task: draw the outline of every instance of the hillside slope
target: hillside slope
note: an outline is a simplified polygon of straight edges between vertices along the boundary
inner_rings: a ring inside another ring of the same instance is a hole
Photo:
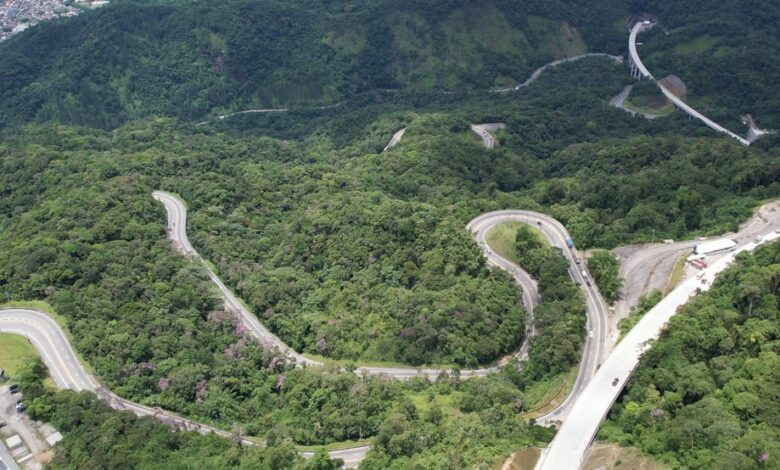
[[[662,77],[673,73],[682,78],[688,87],[688,101],[711,118],[737,132],[743,133],[747,128],[741,121],[742,114],[751,113],[761,127],[777,129],[780,125],[780,82],[776,79],[780,71],[780,34],[777,27],[780,22],[780,10],[777,3],[763,0],[747,1],[741,0],[682,2],[669,2],[650,0],[643,7],[648,12],[658,16],[660,27],[642,37],[645,44],[642,54],[646,64],[655,76]]]
[[[113,5],[73,18],[37,26],[0,45],[0,129],[15,124],[48,120],[111,129],[138,117],[165,115],[191,121],[218,112],[257,107],[333,104],[370,89],[458,90],[512,84],[546,61],[586,51],[590,41],[598,51],[611,46],[613,53],[620,49],[621,28],[604,19],[602,11],[611,11],[615,19],[624,15],[620,0],[603,0],[588,10],[561,1],[556,5],[534,1],[519,7],[508,0],[426,2],[376,0],[356,6],[343,1],[294,3],[246,0],[138,3],[121,0]]]

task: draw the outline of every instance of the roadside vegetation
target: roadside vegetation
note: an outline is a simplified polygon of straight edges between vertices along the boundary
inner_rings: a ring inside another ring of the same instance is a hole
[[[587,260],[588,269],[602,294],[609,304],[613,304],[617,297],[618,292],[624,283],[619,276],[619,266],[617,261],[614,256],[609,251],[603,250],[597,250]]]
[[[628,316],[618,321],[618,328],[620,332],[620,339],[624,336],[637,324],[642,317],[662,299],[664,295],[661,291],[656,289],[640,297],[639,300],[635,306],[631,308]]]
[[[288,441],[270,438],[267,447],[253,446],[243,447],[228,439],[214,435],[204,435],[194,432],[175,432],[151,417],[138,418],[131,413],[114,411],[90,392],[55,391],[44,386],[46,368],[39,360],[35,359],[26,363],[20,371],[17,380],[28,407],[26,412],[34,419],[51,423],[64,437],[58,445],[53,460],[45,467],[53,469],[88,468],[185,468],[190,467],[313,470],[326,470],[338,468],[338,463],[321,454],[309,462],[298,456],[295,447]]]
[[[518,254],[521,250],[525,252],[531,247],[540,247],[546,245],[547,241],[541,233],[525,224],[520,222],[508,222],[494,226],[486,235],[486,240],[491,249],[504,258],[513,261],[526,269],[524,262],[529,261]]]
[[[150,197],[155,188],[181,193],[191,210],[189,229],[193,243],[265,323],[296,349],[339,359],[370,359],[471,364],[492,360],[517,348],[523,338],[525,315],[519,305],[520,292],[505,273],[487,271],[480,250],[463,228],[474,215],[503,206],[546,210],[566,222],[579,246],[641,239],[645,234],[634,225],[654,223],[676,237],[735,225],[760,198],[772,196],[771,171],[778,156],[770,151],[738,149],[721,140],[693,142],[642,137],[606,144],[576,144],[539,159],[530,151],[507,146],[493,153],[463,141],[455,118],[432,114],[411,125],[407,141],[389,157],[359,151],[360,141],[335,154],[320,140],[301,143],[194,132],[169,121],[135,124],[112,133],[56,126],[33,126],[0,144],[2,186],[9,192],[1,200],[0,285],[8,299],[46,301],[64,319],[78,349],[104,384],[126,398],[171,410],[230,430],[235,422],[248,433],[263,438],[275,432],[299,444],[316,445],[377,436],[408,393],[400,384],[328,370],[294,370],[280,355],[250,341],[230,313],[222,311],[202,270],[172,250],[164,232],[164,209]],[[535,382],[566,371],[579,360],[585,314],[578,288],[568,279],[566,261],[550,248],[543,248],[532,274],[540,281],[543,303],[535,313],[540,337],[531,347],[530,362],[514,383],[519,393]],[[444,440],[440,445],[383,452],[382,466],[394,460],[446,455]],[[508,444],[522,439],[487,437],[465,451],[475,463],[483,453],[511,451]],[[522,163],[534,173],[551,175],[538,181],[515,182],[497,160]],[[696,177],[698,197],[690,204],[689,191],[677,190],[683,174]],[[729,166],[731,196],[720,185],[725,174],[703,164],[710,159]],[[624,172],[625,184],[614,186],[614,197],[601,198],[604,183]],[[652,179],[654,192],[636,192],[642,178]],[[722,160],[721,154],[747,151],[746,158]],[[446,419],[436,426],[458,426],[471,421]],[[407,416],[405,423],[414,428],[425,420]],[[672,194],[655,192],[673,186]]]
[[[233,0],[221,5],[210,2],[124,2],[19,34],[0,46],[0,290],[4,301],[46,301],[72,335],[73,345],[104,385],[126,398],[269,441],[273,449],[242,452],[227,440],[169,432],[159,425],[110,412],[90,396],[41,391],[30,411],[59,425],[66,436],[56,464],[64,468],[100,468],[138,452],[137,466],[178,461],[203,466],[278,468],[304,465],[294,454],[292,444],[315,446],[373,439],[366,468],[469,468],[492,465],[518,447],[546,445],[552,432],[526,422],[526,393],[564,378],[579,361],[586,316],[580,290],[568,277],[566,260],[528,229],[502,234],[503,246],[539,281],[542,304],[535,310],[537,336],[522,372],[514,364],[485,379],[398,382],[360,376],[336,366],[385,361],[410,365],[447,364],[459,369],[490,363],[515,350],[523,341],[526,324],[519,291],[506,273],[489,269],[464,224],[484,211],[510,207],[547,212],[565,224],[579,248],[607,248],[659,238],[678,239],[730,231],[761,201],[780,196],[780,149],[769,141],[743,149],[678,114],[648,123],[609,107],[606,102],[630,81],[624,65],[597,58],[550,68],[532,86],[507,94],[469,92],[517,82],[548,60],[583,50],[624,53],[626,6],[612,1],[555,3],[554,16],[547,1],[443,2],[256,2]],[[333,367],[296,369],[279,353],[253,341],[231,312],[224,311],[201,267],[175,252],[165,234],[165,211],[150,195],[157,188],[181,194],[190,209],[188,229],[193,244],[263,323],[296,350],[326,359]],[[472,138],[469,123],[505,122],[500,148],[488,151]],[[247,114],[194,127],[194,121],[247,107],[287,107],[288,113]],[[402,144],[380,154],[393,131],[408,128]],[[755,337],[772,337],[771,325],[760,324]],[[340,107],[316,110],[309,107],[342,102]],[[483,36],[496,24],[501,37]]]
[[[579,362],[586,316],[585,304],[583,296],[579,288],[571,279],[568,272],[569,264],[558,248],[550,246],[543,241],[536,229],[523,225],[517,229],[515,242],[516,256],[519,262],[538,283],[538,288],[542,303],[534,309],[534,326],[537,334],[531,341],[528,363],[524,366],[523,375],[526,380],[534,381],[557,375],[566,371]]]
[[[674,468],[776,468],[780,447],[780,403],[776,398],[780,383],[780,360],[778,356],[780,309],[780,243],[775,242],[750,254],[740,254],[735,264],[720,275],[710,290],[694,298],[671,320],[659,339],[645,355],[599,434],[601,438],[636,447]]]

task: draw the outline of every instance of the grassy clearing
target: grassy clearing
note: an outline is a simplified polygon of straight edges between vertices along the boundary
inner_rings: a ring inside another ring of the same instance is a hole
[[[624,107],[629,110],[635,112],[648,115],[652,115],[660,117],[669,115],[673,113],[676,109],[674,105],[670,102],[660,108],[656,108],[644,106],[639,105],[633,102],[628,98],[624,103]]]
[[[592,447],[582,468],[585,470],[594,470],[598,469],[613,470],[627,469],[646,470],[663,470],[665,467],[651,457],[643,454],[637,448],[625,448],[613,443],[596,442]]]
[[[666,295],[678,285],[683,278],[685,273],[685,265],[687,256],[683,255],[676,261],[670,273],[669,277],[665,286],[663,290],[664,295]]]
[[[39,357],[37,350],[34,347],[25,337],[19,335],[0,333],[0,369],[4,369],[6,375],[12,383],[16,375],[22,366]],[[51,377],[46,377],[43,382],[46,387],[56,388],[56,384]]]
[[[489,230],[486,236],[486,240],[491,249],[503,257],[514,262],[519,264],[519,260],[516,253],[516,244],[515,242],[517,230],[522,226],[530,227],[541,243],[547,246],[548,242],[539,230],[526,224],[519,222],[507,222],[495,226]]]
[[[411,393],[407,395],[420,413],[424,413],[430,410],[434,404],[438,405],[445,416],[452,417],[458,417],[463,415],[458,405],[463,392],[454,391],[445,395],[437,394],[433,395],[428,393]]]
[[[533,470],[541,455],[542,449],[535,447],[530,447],[516,451],[511,454],[507,467],[500,466],[496,469],[500,469],[504,468],[508,470]]]
[[[570,371],[563,373],[546,380],[535,383],[526,389],[524,395],[528,411],[523,414],[526,419],[534,419],[544,415],[562,403],[570,393],[576,379],[578,366],[570,368]]]
[[[24,336],[13,334],[0,333],[0,369],[4,369],[7,376],[13,378],[24,364],[32,360],[38,356],[37,352]]]
[[[691,56],[695,55],[699,55],[710,49],[720,41],[720,39],[706,34],[685,43],[680,44],[674,47],[675,53],[682,55],[687,55]]]

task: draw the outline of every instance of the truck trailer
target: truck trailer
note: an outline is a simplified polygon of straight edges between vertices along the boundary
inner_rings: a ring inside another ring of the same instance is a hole
[[[697,255],[707,255],[731,251],[736,248],[737,244],[733,239],[718,239],[697,244],[694,247],[693,253]]]

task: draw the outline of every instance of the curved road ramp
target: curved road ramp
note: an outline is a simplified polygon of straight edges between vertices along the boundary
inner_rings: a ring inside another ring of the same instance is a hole
[[[715,131],[723,133],[733,138],[742,144],[747,146],[751,143],[746,139],[736,134],[708,118],[687,104],[659,81],[656,80],[643,63],[638,54],[636,40],[638,33],[651,29],[656,24],[647,20],[645,21],[639,21],[632,27],[629,38],[629,64],[633,74],[636,78],[644,77],[654,81],[666,97],[677,107],[692,117],[701,121],[706,125]]]
[[[473,124],[470,126],[471,130],[481,138],[484,146],[488,149],[496,148],[498,144],[493,134],[497,131],[506,127],[505,123],[485,123],[483,124]]]
[[[645,351],[658,336],[670,318],[677,313],[678,308],[699,292],[708,290],[718,274],[728,267],[739,253],[753,250],[764,243],[780,238],[780,234],[774,231],[742,245],[734,251],[719,259],[702,271],[701,277],[690,278],[682,283],[647,313],[617,346],[573,405],[571,410],[549,447],[544,452],[536,467],[540,470],[554,470],[578,468],[582,465],[586,452],[593,440],[599,427]]]

